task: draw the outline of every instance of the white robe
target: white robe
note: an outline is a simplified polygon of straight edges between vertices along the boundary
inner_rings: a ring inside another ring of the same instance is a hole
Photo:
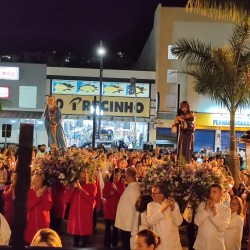
[[[242,238],[244,221],[243,217],[237,214],[238,213],[232,213],[230,223],[226,230],[224,234],[224,238],[226,249],[227,250],[240,250],[241,248],[241,242]]]
[[[9,245],[10,235],[11,237],[11,231],[8,223],[5,218],[1,213],[0,216],[0,245]]]
[[[194,244],[193,248],[197,250],[225,250],[224,237],[224,233],[229,224],[231,216],[231,212],[230,208],[225,205],[221,203],[216,204],[217,213],[215,216],[211,210],[205,211],[205,201],[199,204],[194,220],[195,223],[198,227],[198,232],[196,240]]]
[[[134,216],[133,224],[131,232],[131,236],[130,241],[131,250],[134,250],[135,248],[135,237],[139,231],[141,231],[145,229],[149,229],[150,227],[150,226],[147,221],[147,215],[146,211],[142,213],[136,212]],[[140,225],[138,224],[139,216],[140,215],[141,217],[141,221]]]
[[[123,193],[120,198],[117,209],[116,213],[115,226],[116,227],[122,230],[126,231],[131,232],[133,224],[134,215],[136,212],[135,204],[141,193],[140,190],[140,186],[138,182],[133,182],[128,185]]]
[[[161,210],[164,206],[166,202],[166,200],[164,200],[161,204],[154,202],[150,202],[147,207],[147,220],[150,226],[152,226],[153,231],[160,236],[161,242],[159,246],[158,245],[157,250],[182,250],[180,239],[178,226],[180,226],[183,220],[183,218],[180,212],[179,207],[177,203],[175,203],[175,208],[172,212],[170,206],[166,211],[162,212]]]

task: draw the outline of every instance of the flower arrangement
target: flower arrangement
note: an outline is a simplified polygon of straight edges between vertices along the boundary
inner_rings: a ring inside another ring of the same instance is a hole
[[[85,169],[89,170],[90,174],[90,177],[94,175],[95,170],[98,168],[98,164],[97,160],[93,158],[91,153],[85,149],[75,149],[72,151],[68,151],[60,153],[59,151],[56,151],[49,155],[48,155],[43,158],[35,158],[32,164],[32,174],[44,174],[45,178],[46,185],[51,186],[57,182],[59,182],[64,185],[68,185],[74,183],[79,179],[81,171]]]
[[[141,184],[141,188],[142,192],[146,193],[150,193],[152,188],[153,184],[158,183],[164,183],[167,196],[171,196],[175,198],[183,211],[187,205],[195,209],[199,203],[206,200],[208,195],[209,186],[216,183],[220,184],[225,192],[229,190],[229,185],[226,176],[213,164],[206,163],[196,164],[197,163],[189,164],[180,163],[176,165],[168,164],[163,164],[154,168],[150,168],[145,176],[142,180]]]

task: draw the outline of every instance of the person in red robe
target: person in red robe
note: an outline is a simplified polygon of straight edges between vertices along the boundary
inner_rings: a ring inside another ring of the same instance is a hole
[[[74,242],[74,247],[86,247],[88,242],[88,236],[93,234],[93,211],[96,204],[96,200],[97,188],[94,183],[89,182],[89,175],[87,170],[83,170],[80,175],[79,181],[73,186],[75,187],[70,187],[66,190],[65,195],[65,203],[71,203],[70,206],[68,221],[68,230],[67,228],[68,233],[72,234]]]
[[[64,218],[66,209],[66,205],[64,201],[65,187],[60,183],[55,183],[51,188],[52,199],[53,203],[51,211],[51,223],[50,225],[51,229],[55,230],[60,236],[61,234],[61,227],[62,221]]]
[[[117,247],[118,239],[118,229],[114,225],[118,203],[121,196],[125,189],[125,185],[121,180],[120,182],[121,176],[121,170],[117,167],[112,174],[109,181],[105,183],[105,185],[103,191],[103,198],[105,199],[104,208],[105,228],[105,232],[104,247],[106,248],[110,248],[112,243],[112,247]],[[111,232],[111,228],[113,228],[112,233]]]
[[[29,245],[37,231],[44,228],[49,228],[50,224],[50,211],[52,204],[51,193],[50,188],[49,190],[47,186],[43,186],[44,178],[44,177],[45,176],[36,174],[32,177],[31,182],[31,187],[28,192],[27,207],[27,225],[25,231],[25,240]]]
[[[6,185],[3,194],[3,198],[5,202],[4,203],[4,216],[6,219],[11,229],[12,229],[14,212],[14,204],[15,194],[15,190],[17,175],[16,173],[13,173],[11,177],[11,185]]]

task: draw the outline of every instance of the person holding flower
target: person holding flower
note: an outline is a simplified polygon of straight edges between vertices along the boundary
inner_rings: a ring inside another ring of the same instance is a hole
[[[194,219],[195,224],[198,226],[198,233],[193,248],[197,250],[224,250],[225,248],[224,237],[224,233],[229,225],[231,216],[231,212],[230,208],[223,204],[221,201],[223,195],[222,188],[219,184],[212,184],[209,189],[209,197],[205,202],[201,202],[198,207]]]
[[[48,190],[48,187],[43,185],[44,183],[44,176],[40,174],[34,174],[31,180],[31,187],[28,192],[27,207],[27,225],[25,231],[25,240],[29,245],[37,231],[43,228],[48,228],[50,225],[50,210],[52,205],[51,192],[49,188]]]
[[[81,170],[79,181],[72,185],[66,188],[65,197],[65,203],[71,203],[69,212],[68,223],[68,230],[67,228],[68,233],[72,234],[74,242],[73,245],[75,247],[86,247],[88,243],[88,236],[93,234],[93,212],[96,202],[97,188],[95,184],[90,182],[89,173],[87,170]]]
[[[175,201],[173,197],[167,197],[165,191],[165,185],[161,183],[157,183],[153,185],[152,191],[152,195],[153,201],[147,205],[147,218],[148,224],[152,227],[153,231],[159,235],[161,239],[161,243],[157,249],[162,250],[182,250],[180,239],[178,226],[182,225],[183,219],[178,205]]]

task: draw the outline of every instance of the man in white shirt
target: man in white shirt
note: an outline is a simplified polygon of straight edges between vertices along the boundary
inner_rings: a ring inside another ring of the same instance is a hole
[[[157,249],[158,250],[182,250],[182,248],[179,235],[179,231],[178,226],[180,226],[183,220],[183,218],[180,212],[178,205],[172,197],[166,198],[165,190],[164,184],[155,184],[152,189],[152,195],[153,201],[148,204],[147,209],[147,220],[150,226],[152,226],[153,231],[160,236],[161,242]]]
[[[123,245],[123,249],[130,250],[130,242],[131,232],[133,224],[133,219],[136,212],[135,204],[141,193],[140,190],[140,186],[136,178],[136,169],[132,167],[128,167],[125,173],[125,179],[128,185],[127,187],[120,198],[117,209],[115,223],[115,227],[119,228],[121,232],[122,239]]]
[[[222,187],[218,184],[214,184],[210,186],[209,193],[209,199],[205,202],[200,203],[197,210],[194,220],[195,223],[198,227],[198,232],[196,240],[194,244],[194,249],[199,250],[225,250],[224,237],[224,233],[229,224],[231,216],[231,212],[229,207],[220,202],[223,194]]]

